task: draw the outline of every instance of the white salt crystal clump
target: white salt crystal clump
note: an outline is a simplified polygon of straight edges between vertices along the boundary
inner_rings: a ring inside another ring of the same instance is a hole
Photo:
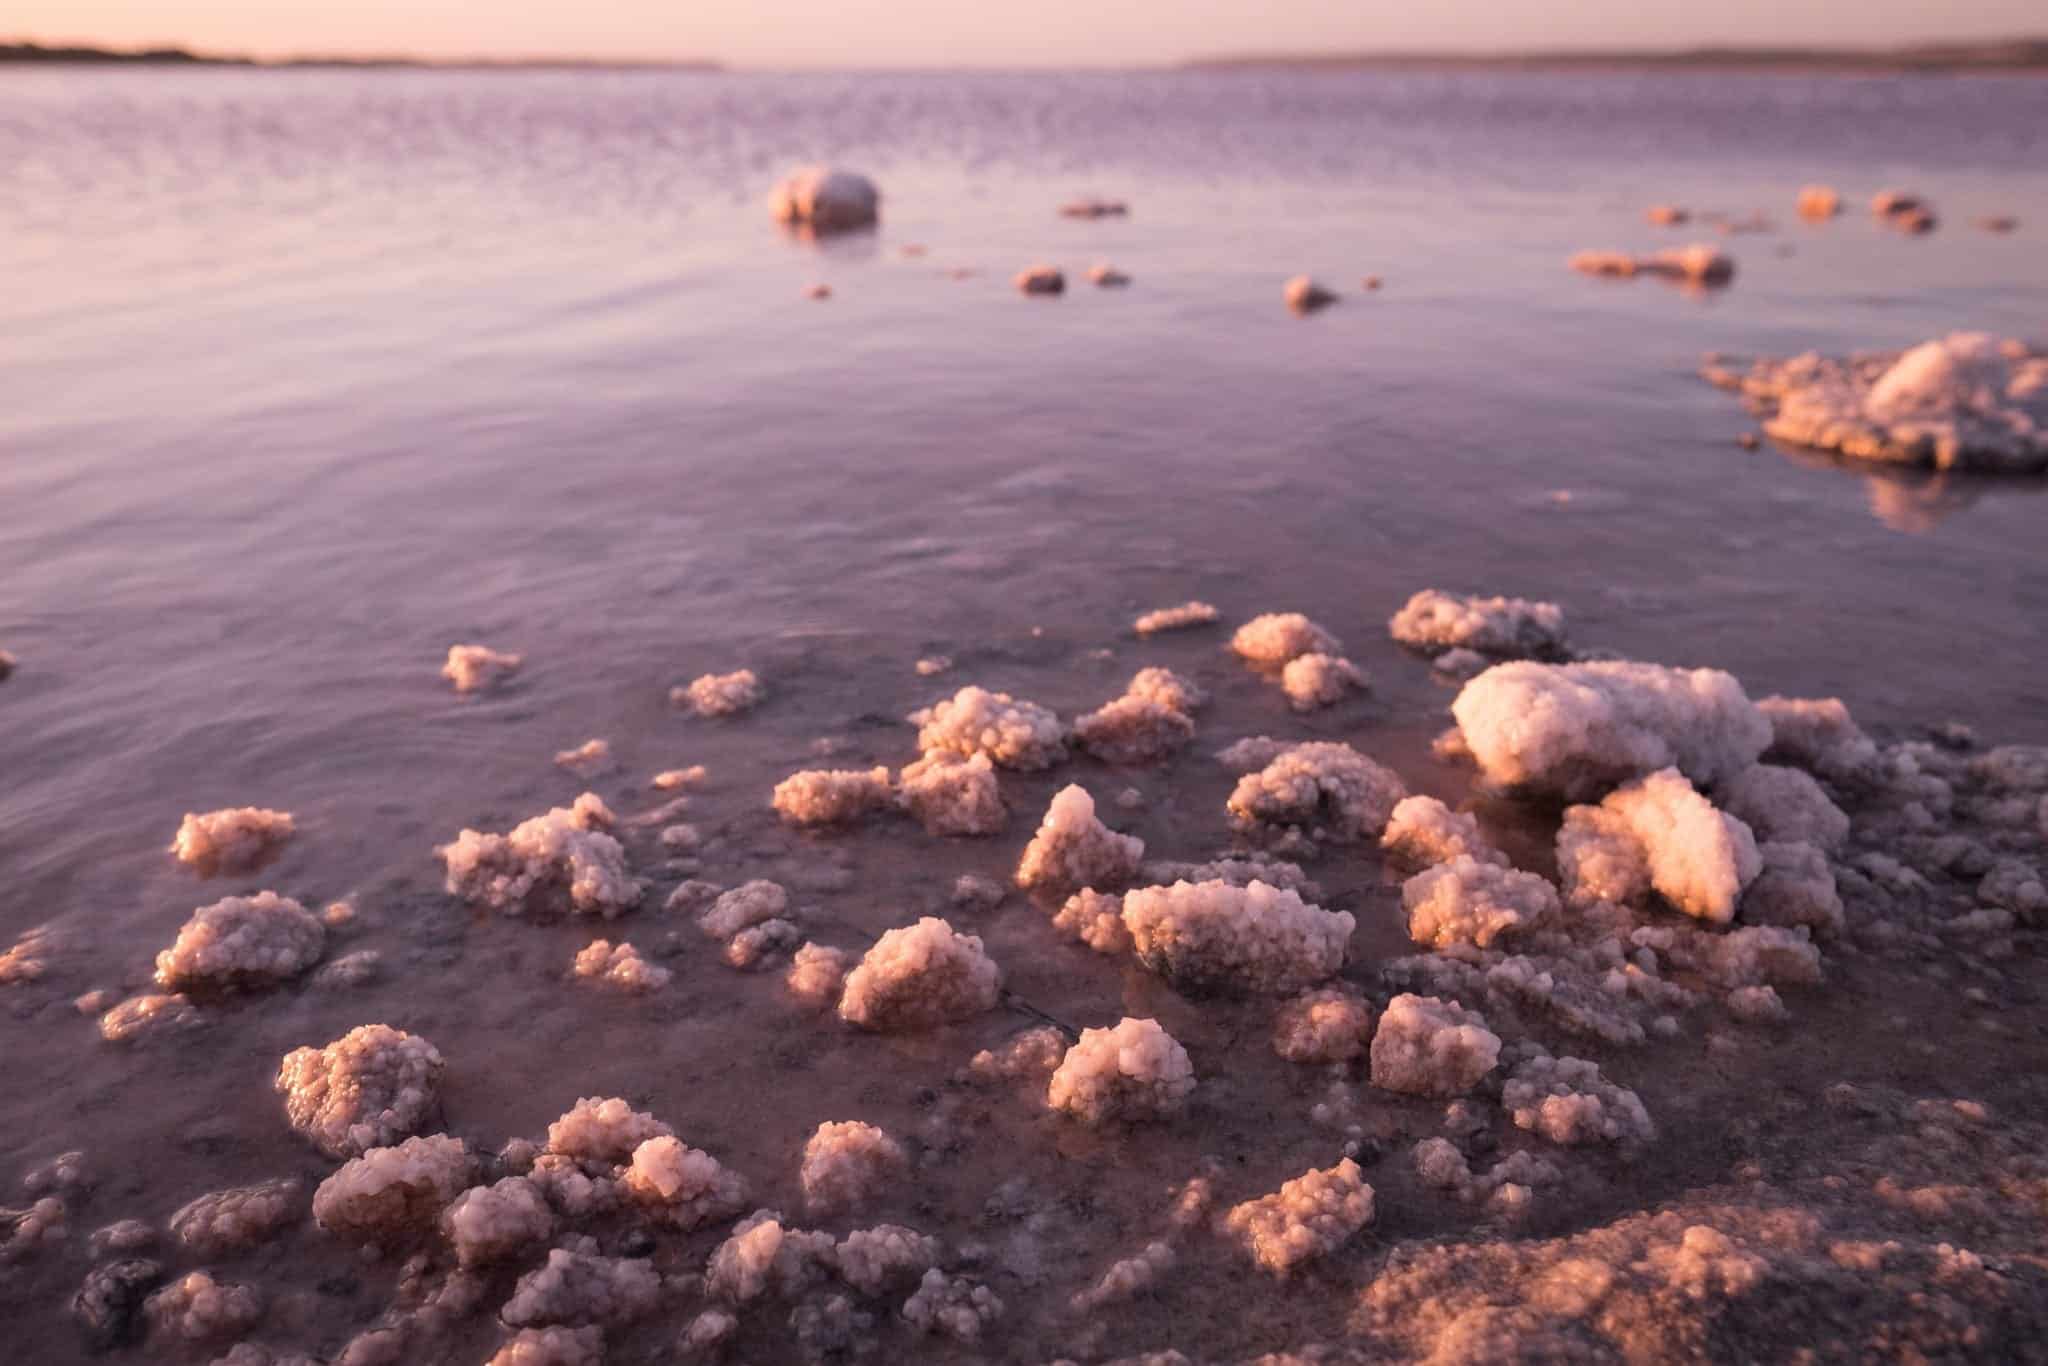
[[[927,832],[934,835],[985,835],[1000,832],[1007,819],[992,761],[987,754],[978,752],[965,756],[945,749],[928,753],[901,770],[898,776],[898,803],[923,824]]]
[[[1191,742],[1196,730],[1192,719],[1183,711],[1149,697],[1127,694],[1075,719],[1073,737],[1082,748],[1106,762],[1120,764],[1144,764],[1163,759]]]
[[[1851,821],[1810,775],[1796,768],[1760,763],[1746,768],[1714,789],[1718,806],[1748,826],[1759,841],[1811,843],[1825,851],[1839,851],[1847,841]]]
[[[1163,1241],[1152,1241],[1137,1255],[1116,1261],[1089,1287],[1072,1298],[1071,1307],[1079,1313],[1088,1313],[1107,1305],[1125,1302],[1150,1289],[1172,1270],[1177,1260],[1177,1255],[1171,1245]]]
[[[780,885],[769,880],[755,879],[723,893],[697,917],[697,925],[708,936],[726,941],[747,928],[775,919],[785,918],[788,905],[787,891]]]
[[[575,977],[632,994],[646,993],[667,985],[673,976],[669,970],[644,959],[633,945],[623,942],[616,945],[607,940],[596,939],[576,954],[572,970]]]
[[[1080,1040],[1070,1048],[1049,1082],[1047,1106],[1072,1115],[1091,1126],[1169,1117],[1182,1110],[1197,1081],[1185,1049],[1154,1020],[1126,1018],[1110,1029],[1083,1029]]]
[[[566,908],[570,913],[614,918],[638,904],[646,888],[629,871],[622,845],[608,833],[615,820],[599,796],[584,792],[569,808],[557,808],[528,820],[502,836],[464,828],[455,841],[436,850],[446,866],[446,891],[471,903],[514,916]]]
[[[453,683],[458,693],[468,693],[487,689],[518,670],[523,662],[523,656],[515,653],[504,653],[479,644],[458,644],[450,647],[441,675]]]
[[[935,751],[948,751],[967,756],[984,753],[998,767],[1035,772],[1066,759],[1066,729],[1053,712],[1030,702],[970,685],[949,698],[912,714],[908,719],[919,726],[918,747],[926,756]]]
[[[1762,865],[1753,836],[1746,824],[1714,808],[1676,769],[1665,769],[1609,794],[1601,806],[1623,818],[1645,851],[1651,888],[1684,913],[1716,923],[1732,921],[1740,893],[1757,877]]]
[[[674,1136],[672,1128],[647,1113],[636,1111],[622,1098],[580,1097],[571,1108],[549,1126],[546,1151],[580,1160],[619,1163],[627,1162],[640,1145],[654,1138]]]
[[[1370,1049],[1371,1083],[1384,1090],[1429,1097],[1450,1098],[1467,1093],[1495,1068],[1502,1042],[1478,1013],[1438,998],[1404,994],[1394,997],[1382,1013]]]
[[[270,987],[297,977],[319,959],[326,941],[323,923],[296,901],[266,890],[252,897],[230,897],[196,910],[180,930],[172,946],[156,955],[156,983],[170,991]]]
[[[1014,878],[1018,887],[1068,891],[1085,887],[1116,888],[1128,882],[1136,873],[1143,858],[1143,840],[1112,831],[1096,818],[1093,797],[1078,785],[1069,785],[1054,795],[1038,829],[1022,855]]]
[[[206,813],[186,812],[169,850],[180,863],[194,867],[206,876],[240,873],[254,869],[275,855],[294,835],[294,819],[289,812],[263,808],[224,808]]]
[[[776,1210],[758,1210],[737,1225],[730,1236],[714,1250],[708,1262],[705,1284],[707,1293],[737,1303],[747,1303],[772,1289],[784,1294],[799,1292],[815,1281],[832,1265],[835,1248],[831,1235],[788,1228]]]
[[[1241,776],[1226,804],[1236,826],[1273,833],[1294,831],[1313,840],[1343,843],[1379,839],[1396,805],[1408,794],[1398,776],[1348,745],[1334,742],[1310,742],[1285,749],[1257,772]]]
[[[1467,856],[1482,863],[1506,867],[1509,860],[1481,832],[1474,816],[1451,811],[1440,799],[1424,796],[1409,796],[1395,805],[1381,839],[1382,848],[1399,860],[1418,867],[1429,867]]]
[[[284,1057],[274,1087],[283,1097],[290,1126],[332,1157],[351,1157],[374,1147],[386,1146],[417,1132],[436,1109],[445,1062],[430,1042],[380,1023],[358,1027],[322,1048],[300,1047]]]
[[[1063,937],[1081,942],[1100,953],[1111,954],[1124,952],[1131,947],[1130,935],[1122,923],[1122,898],[1117,895],[1084,889],[1069,897],[1053,917],[1053,929]]]
[[[664,770],[655,774],[650,785],[661,791],[671,791],[700,785],[707,779],[707,768],[700,764],[681,769]]]
[[[936,1267],[925,1274],[918,1289],[902,1307],[901,1314],[907,1325],[921,1332],[941,1334],[966,1343],[978,1341],[985,1326],[1001,1317],[1005,1305],[987,1287],[964,1278],[950,1277]]]
[[[799,1176],[808,1209],[815,1216],[852,1210],[868,1202],[908,1171],[908,1157],[901,1145],[883,1129],[859,1121],[823,1122],[806,1142]]]
[[[1292,709],[1305,712],[1334,704],[1355,690],[1365,690],[1368,686],[1366,675],[1347,659],[1320,652],[1311,652],[1290,660],[1282,670],[1281,685]]]
[[[555,1327],[519,1330],[487,1361],[486,1366],[602,1366],[604,1359],[603,1329],[595,1324],[581,1327]]]
[[[1594,797],[1621,782],[1671,766],[1702,785],[1721,781],[1753,763],[1771,739],[1771,725],[1729,673],[1708,669],[1682,670],[1620,660],[1558,665],[1518,661],[1495,666],[1465,685],[1451,707],[1468,750],[1488,780],[1503,787],[1522,787],[1569,797]]]
[[[195,1027],[203,1022],[203,1016],[185,995],[160,993],[136,996],[118,1004],[100,1016],[99,1027],[102,1038],[111,1043],[124,1043]]]
[[[1604,806],[1572,806],[1565,811],[1556,842],[1556,856],[1561,888],[1567,901],[1576,907],[1608,902],[1625,905],[1640,903],[1650,892],[1650,874],[1647,850],[1627,816]]]
[[[1563,609],[1556,604],[1517,598],[1458,596],[1431,589],[1418,592],[1389,621],[1390,634],[1398,643],[1432,654],[1461,649],[1502,657],[1551,658],[1567,653],[1566,627]]]
[[[520,1277],[513,1295],[500,1310],[500,1319],[510,1327],[589,1324],[606,1325],[626,1323],[654,1311],[661,1299],[661,1278],[653,1266],[645,1260],[606,1257],[556,1248],[550,1251],[546,1264]]]
[[[1276,1014],[1273,1039],[1276,1054],[1289,1061],[1303,1063],[1339,1063],[1365,1054],[1373,1027],[1373,1008],[1353,990],[1342,986],[1309,991],[1285,1003]]]
[[[1312,653],[1340,654],[1343,646],[1337,638],[1300,613],[1262,614],[1241,626],[1233,636],[1231,648],[1250,663],[1278,667],[1300,656]]]
[[[1572,1057],[1553,1057],[1544,1052],[1516,1065],[1503,1084],[1502,1105],[1517,1126],[1561,1145],[1649,1143],[1656,1138],[1656,1128],[1636,1092],[1604,1080],[1596,1063]]]
[[[968,1075],[979,1081],[1030,1079],[1042,1081],[1049,1078],[1064,1056],[1068,1046],[1065,1035],[1048,1025],[1021,1031],[995,1050],[984,1049],[975,1054],[968,1066]]]
[[[1299,864],[1275,857],[1254,854],[1242,857],[1226,856],[1199,863],[1174,860],[1152,860],[1141,865],[1139,876],[1145,883],[1164,884],[1180,881],[1196,882],[1221,881],[1241,887],[1258,880],[1276,888],[1295,891],[1308,901],[1321,901],[1322,893],[1318,884],[1307,875]]]
[[[1374,1218],[1374,1192],[1353,1160],[1346,1158],[1330,1169],[1311,1170],[1283,1184],[1277,1192],[1233,1207],[1225,1216],[1224,1225],[1262,1268],[1284,1277],[1304,1263],[1331,1253],[1354,1236]]]
[[[169,1220],[170,1231],[179,1243],[198,1257],[210,1258],[246,1250],[268,1240],[300,1218],[305,1192],[297,1179],[286,1178],[208,1193],[192,1200],[175,1212]]]
[[[479,1266],[516,1259],[552,1238],[556,1221],[541,1189],[525,1176],[509,1176],[492,1185],[471,1187],[441,1213],[440,1226],[463,1267]]]
[[[1823,850],[1805,842],[1766,842],[1758,845],[1762,870],[1742,895],[1738,916],[1747,924],[1791,928],[1803,926],[1822,938],[1841,934],[1844,924],[1844,911],[1833,871]]]
[[[262,1300],[252,1287],[217,1281],[206,1271],[192,1271],[151,1294],[143,1306],[152,1341],[203,1342],[239,1336],[255,1326],[263,1312]]]
[[[1756,704],[1772,726],[1772,734],[1766,758],[1793,764],[1831,783],[1855,785],[1874,777],[1880,760],[1876,745],[1854,720],[1841,699],[1795,699],[1772,695]]]
[[[1349,913],[1328,911],[1304,901],[1298,893],[1255,881],[1244,887],[1213,881],[1138,888],[1125,895],[1122,917],[1139,960],[1183,989],[1291,993],[1314,985],[1334,974],[1342,965],[1355,920]]]
[[[468,1187],[473,1162],[463,1141],[444,1135],[410,1138],[395,1146],[371,1148],[342,1167],[318,1186],[312,1201],[313,1216],[321,1228],[338,1235],[365,1241],[381,1241],[433,1225],[439,1214]]]
[[[609,742],[601,738],[591,738],[579,746],[557,752],[554,757],[554,764],[586,777],[593,776],[611,767],[612,753]]]
[[[1000,974],[996,964],[985,955],[980,937],[959,934],[943,919],[927,916],[913,925],[886,931],[847,977],[839,1007],[839,1016],[858,1027],[879,1031],[923,1029],[978,1014],[995,1006],[1000,990]]]
[[[621,1182],[626,1193],[638,1206],[669,1225],[685,1232],[707,1223],[732,1218],[745,1208],[747,1194],[744,1179],[707,1153],[688,1146],[672,1135],[659,1135],[637,1145]]]
[[[851,1232],[835,1246],[832,1259],[835,1271],[847,1284],[869,1295],[878,1294],[890,1285],[919,1278],[937,1263],[942,1251],[939,1241],[902,1226],[886,1224]]]
[[[1132,625],[1138,635],[1147,636],[1164,631],[1184,629],[1213,623],[1221,618],[1217,607],[1205,602],[1193,600],[1176,607],[1153,610],[1139,616]]]
[[[839,998],[852,956],[844,950],[813,943],[805,943],[796,950],[784,982],[790,993],[803,1003],[816,1008],[831,1004]]]
[[[1425,947],[1445,948],[1461,943],[1487,948],[1499,937],[1534,930],[1558,918],[1559,904],[1556,889],[1542,877],[1462,856],[1409,878],[1402,887],[1410,937]]]
[[[864,175],[824,165],[812,165],[792,172],[776,185],[769,198],[770,214],[779,222],[803,226],[817,232],[830,233],[868,226],[878,221],[880,194],[874,183]]]
[[[68,945],[66,938],[50,924],[33,927],[25,932],[7,952],[0,954],[0,986],[39,981],[49,970],[52,962]]]
[[[694,679],[687,687],[672,689],[670,696],[672,705],[688,707],[702,717],[727,717],[741,714],[752,709],[765,699],[766,689],[752,670],[742,669],[728,674],[705,674]]]
[[[872,813],[887,809],[894,803],[887,767],[877,767],[869,771],[841,770],[810,770],[798,772],[780,782],[772,793],[772,805],[785,821],[802,826],[847,825]]]

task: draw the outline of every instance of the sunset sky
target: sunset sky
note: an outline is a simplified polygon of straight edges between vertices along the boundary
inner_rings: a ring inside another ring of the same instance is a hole
[[[1387,0],[1122,0],[1042,0],[1018,6],[963,0],[601,0],[580,4],[530,0],[152,0],[13,0],[0,17],[0,36],[124,46],[168,44],[269,56],[303,53],[400,53],[424,56],[583,56],[650,59],[708,57],[739,66],[1018,66],[1147,64],[1218,52],[1443,49],[1482,51],[1551,47],[1684,46],[1709,43],[1879,45],[1915,40],[2008,37],[2048,28],[2039,0],[1962,0],[1937,8],[1918,0],[1718,0],[1712,5],[1656,0],[1441,0],[1427,7]]]

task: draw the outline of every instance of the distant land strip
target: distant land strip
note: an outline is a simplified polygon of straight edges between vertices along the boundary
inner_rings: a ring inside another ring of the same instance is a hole
[[[1198,58],[1182,63],[1183,69],[1216,70],[1281,68],[1323,70],[1368,69],[1681,69],[1773,71],[1920,72],[1962,71],[2048,72],[2048,37],[1978,42],[1926,43],[1879,49],[1837,48],[1707,47],[1670,51],[1586,50],[1492,54],[1406,53],[1241,54]]]
[[[648,60],[552,58],[479,59],[431,59],[396,56],[301,56],[278,59],[261,59],[244,56],[203,54],[180,48],[122,49],[15,42],[0,44],[0,63],[50,63],[268,68],[347,68],[502,69],[513,70],[558,69],[720,71],[721,64],[707,60]]]

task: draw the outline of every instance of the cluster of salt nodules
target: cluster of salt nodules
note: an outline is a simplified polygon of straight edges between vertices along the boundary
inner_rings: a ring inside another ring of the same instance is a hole
[[[465,901],[513,916],[558,912],[614,918],[640,903],[645,886],[630,873],[622,844],[609,833],[616,820],[598,795],[584,792],[568,808],[556,808],[519,824],[509,834],[489,834],[465,828],[452,843],[436,848],[446,868],[445,890]]]
[[[206,813],[186,812],[169,850],[178,862],[193,867],[206,876],[247,872],[269,861],[294,835],[294,819],[290,813],[265,807],[224,808]]]
[[[1701,372],[1706,379],[1766,406],[1765,431],[1774,438],[1859,459],[1999,473],[2037,473],[2048,469],[2048,354],[2016,340],[1960,331],[1903,351],[1834,358],[1810,352],[1788,358],[1759,358],[1745,371],[1714,363]]]
[[[318,961],[324,949],[326,934],[322,922],[297,901],[267,890],[250,897],[230,897],[196,910],[179,932],[172,946],[156,955],[156,982],[171,992],[271,987],[297,977]]]
[[[1370,1045],[1370,1078],[1373,1085],[1385,1090],[1426,1097],[1449,1098],[1467,1094],[1495,1069],[1503,1043],[1479,1013],[1439,998],[1404,993],[1393,998],[1382,1012]]]
[[[358,1027],[323,1048],[300,1047],[284,1057],[274,1084],[284,1097],[287,1118],[292,1128],[332,1157],[350,1157],[416,1133],[436,1110],[444,1061],[431,1042],[381,1023]]]
[[[724,943],[727,964],[747,969],[774,955],[796,949],[803,937],[790,912],[786,888],[772,881],[756,879],[718,894],[696,917],[696,925],[706,935]]]
[[[1395,805],[1381,837],[1381,847],[1396,860],[1412,866],[1426,868],[1464,858],[1502,867],[1508,866],[1508,858],[1487,839],[1474,816],[1453,811],[1437,798],[1411,795]]]
[[[1755,762],[1772,740],[1772,724],[1732,675],[1715,669],[1677,669],[1630,661],[1552,664],[1516,660],[1487,670],[1464,686],[1451,706],[1463,744],[1487,781],[1497,786],[1573,798],[1598,797],[1619,784],[1669,767],[1697,783],[1711,786]]]
[[[152,1342],[215,1343],[243,1335],[262,1318],[263,1300],[253,1287],[220,1281],[206,1271],[191,1271],[151,1294],[142,1307]]]
[[[659,1272],[646,1260],[604,1255],[560,1246],[550,1249],[545,1264],[521,1276],[499,1315],[505,1325],[516,1328],[544,1328],[552,1326],[609,1326],[629,1323],[653,1312],[660,1304],[662,1284]]]
[[[853,1211],[873,1200],[908,1172],[909,1159],[901,1144],[881,1128],[859,1121],[823,1122],[805,1144],[799,1175],[808,1210],[815,1216]]]
[[[1601,276],[1632,277],[1643,273],[1693,284],[1722,285],[1733,278],[1735,267],[1733,259],[1709,243],[1692,243],[1679,247],[1662,249],[1645,256],[1613,251],[1592,250],[1576,253],[1569,260],[1570,267],[1582,273]]]
[[[1316,311],[1337,301],[1339,297],[1335,293],[1304,274],[1290,278],[1283,287],[1283,300],[1289,309],[1300,315]]]
[[[1227,1232],[1238,1241],[1261,1268],[1284,1277],[1306,1263],[1337,1250],[1373,1220],[1375,1209],[1374,1190],[1364,1180],[1358,1164],[1348,1157],[1329,1169],[1311,1170],[1283,1184],[1277,1192],[1231,1207],[1222,1221]]]
[[[1110,763],[1143,764],[1163,759],[1186,745],[1196,733],[1192,713],[1207,700],[1201,690],[1188,680],[1164,668],[1152,667],[1141,670],[1132,679],[1123,694],[1095,711],[1075,719],[1072,737],[1084,750]]]
[[[1064,893],[1086,888],[1111,889],[1123,886],[1136,875],[1145,853],[1142,839],[1113,832],[1096,817],[1093,797],[1078,785],[1069,785],[1054,795],[1036,833],[1023,852],[1014,876],[1018,887]]]
[[[699,676],[686,686],[672,689],[669,696],[672,705],[691,710],[702,717],[725,717],[739,715],[752,709],[765,699],[766,689],[752,670],[742,669],[726,674],[707,674]]]
[[[572,963],[572,974],[575,978],[630,994],[640,994],[656,990],[668,984],[672,977],[670,970],[647,961],[633,944],[597,939],[578,952]]]
[[[1279,681],[1291,707],[1301,712],[1338,702],[1351,691],[1367,687],[1366,675],[1341,654],[1342,644],[1335,636],[1298,612],[1259,615],[1239,628],[1232,638],[1232,649],[1249,663],[1264,670],[1278,670]]]
[[[1399,802],[1408,795],[1397,774],[1345,744],[1334,742],[1312,742],[1284,747],[1262,767],[1241,777],[1226,802],[1233,824],[1248,833],[1320,843],[1345,843],[1379,839]]]
[[[1272,1041],[1277,1054],[1290,1062],[1340,1064],[1365,1054],[1372,1034],[1374,1017],[1371,1005],[1347,985],[1307,991],[1282,1005],[1276,1014]]]
[[[1657,1129],[1637,1093],[1605,1079],[1596,1063],[1573,1057],[1555,1057],[1537,1045],[1519,1045],[1514,1051],[1517,1057],[1503,1081],[1501,1105],[1518,1127],[1560,1145],[1640,1145],[1654,1141]]]
[[[1440,949],[1462,944],[1486,949],[1503,936],[1516,936],[1542,927],[1558,918],[1560,907],[1557,890],[1543,877],[1461,855],[1409,878],[1401,889],[1410,937],[1419,945]]]
[[[987,752],[963,755],[950,749],[935,749],[899,771],[896,800],[899,806],[921,822],[929,834],[978,836],[997,833],[1006,825],[1007,817],[993,763]]]
[[[1298,893],[1255,880],[1244,886],[1214,880],[1135,888],[1123,897],[1121,917],[1138,961],[1188,992],[1295,993],[1326,980],[1341,968],[1356,921],[1348,912],[1330,911],[1305,901]]]
[[[1600,901],[1640,905],[1652,890],[1685,914],[1722,925],[1733,920],[1743,892],[1762,873],[1763,863],[1750,828],[1703,797],[1676,769],[1666,768],[1613,791],[1597,807],[1577,806],[1566,809],[1557,840],[1559,872],[1567,898],[1576,904]]]
[[[894,798],[888,768],[879,766],[871,770],[803,770],[781,781],[772,792],[771,805],[784,821],[801,826],[830,826],[851,824],[871,814],[892,808]]]
[[[441,675],[452,683],[459,694],[487,690],[516,672],[523,665],[523,655],[501,652],[487,646],[472,643],[451,645]]]
[[[326,1231],[362,1242],[386,1242],[434,1225],[445,1208],[468,1187],[474,1162],[463,1141],[443,1134],[409,1138],[393,1146],[372,1147],[346,1163],[316,1189],[311,1206],[316,1223]]]
[[[911,714],[908,721],[920,727],[916,743],[925,756],[943,750],[966,757],[985,755],[995,766],[1022,771],[1042,770],[1066,759],[1067,730],[1054,712],[1030,702],[971,685],[960,689],[955,695]]]
[[[970,1017],[995,1007],[1000,993],[1000,971],[985,953],[981,938],[956,932],[943,918],[924,917],[912,925],[888,930],[846,976],[838,1008],[842,1020],[876,1032],[915,1031]]]
[[[1454,650],[1467,650],[1494,657],[1556,659],[1568,654],[1566,623],[1562,608],[1552,603],[1505,597],[1457,596],[1433,589],[1418,591],[1389,621],[1390,635],[1401,644],[1432,655]]]
[[[770,213],[777,221],[825,233],[861,228],[877,222],[881,194],[873,182],[864,175],[824,165],[814,165],[794,170],[775,186],[769,198]]]
[[[512,1175],[489,1185],[472,1186],[447,1205],[439,1215],[439,1227],[464,1268],[491,1265],[521,1258],[553,1237],[557,1221],[541,1187],[525,1176]]]
[[[1494,1214],[1512,1217],[1528,1212],[1536,1186],[1555,1184],[1564,1176],[1557,1164],[1525,1150],[1513,1153],[1483,1172],[1474,1172],[1464,1154],[1449,1139],[1434,1137],[1418,1142],[1412,1153],[1417,1176],[1425,1186],[1450,1191],[1469,1204],[1486,1205]]]
[[[1196,1078],[1185,1048],[1153,1019],[1124,1018],[1115,1027],[1084,1029],[1078,1042],[1069,1048],[1048,1082],[1047,1105],[1068,1114],[1091,1126],[1166,1118],[1180,1113],[1195,1088]]]
[[[246,1250],[269,1240],[301,1218],[305,1202],[303,1184],[295,1178],[285,1178],[207,1193],[180,1207],[168,1220],[171,1233],[182,1247],[200,1257],[215,1257]]]
[[[1220,617],[1220,611],[1212,604],[1197,599],[1178,606],[1153,610],[1140,615],[1133,623],[1133,630],[1141,637],[1167,631],[1187,629],[1215,623]]]
[[[736,1216],[746,1206],[747,1192],[744,1180],[709,1154],[684,1143],[673,1134],[659,1133],[633,1145],[631,1159],[619,1181],[625,1196],[651,1217],[682,1231]]]
[[[1101,954],[1117,954],[1130,950],[1131,941],[1122,919],[1122,899],[1121,895],[1083,888],[1067,898],[1053,916],[1052,927],[1063,938],[1084,944]]]

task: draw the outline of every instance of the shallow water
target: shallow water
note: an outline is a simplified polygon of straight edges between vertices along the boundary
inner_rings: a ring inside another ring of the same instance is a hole
[[[429,1036],[450,1059],[450,1126],[491,1145],[540,1130],[580,1094],[635,1096],[785,1203],[800,1141],[822,1119],[899,1115],[1020,1018],[892,1043],[812,1027],[767,978],[733,974],[694,943],[667,994],[626,1002],[560,980],[588,929],[488,921],[448,902],[430,849],[466,825],[498,830],[591,786],[633,811],[653,770],[702,761],[713,776],[690,816],[720,837],[705,877],[780,876],[847,945],[938,907],[957,872],[1004,873],[1060,781],[1153,798],[1126,826],[1167,857],[1203,857],[1228,840],[1213,747],[1258,731],[1347,738],[1449,797],[1465,779],[1427,756],[1450,694],[1385,639],[1386,616],[1422,586],[1553,598],[1583,646],[1735,671],[1752,693],[1835,694],[1882,733],[1956,718],[1993,740],[2048,740],[2048,577],[2042,485],[1878,476],[1775,450],[1740,451],[1741,408],[1693,376],[1701,353],[1896,348],[1957,327],[2028,336],[2048,313],[2048,83],[2016,79],[1464,75],[736,76],[622,74],[33,71],[0,75],[0,643],[22,661],[0,694],[0,948],[47,922],[75,941],[48,984],[1,990],[0,1176],[84,1147],[103,1180],[83,1224],[158,1215],[221,1183],[326,1168],[284,1129],[267,1085],[279,1054],[378,1018]],[[987,1118],[980,1168],[940,1168],[932,1202],[957,1238],[1011,1162],[1075,1221],[1047,1255],[1122,1256],[1203,1152],[1246,1163],[1235,1199],[1334,1158],[1334,1140],[1296,1123],[1272,1139],[1264,1112],[1310,1090],[1243,1029],[1079,949],[1047,954],[1043,921],[1017,898],[977,924],[1020,995],[1079,1025],[1155,1012],[1197,1057],[1242,1059],[1122,1185],[1118,1144],[1076,1139],[1013,1097]],[[847,765],[912,758],[904,712],[973,681],[1078,713],[1149,662],[1181,669],[1220,694],[1191,753],[1133,778],[1088,764],[1006,784],[1012,829],[997,841],[931,841],[901,826],[830,839],[784,833],[764,809],[768,788],[833,736]],[[193,905],[262,885],[314,903],[353,894],[391,971],[359,993],[290,991],[232,1010],[199,1037],[118,1052],[68,1002],[89,987],[138,987]],[[1130,617],[1196,596],[1227,615],[1301,609],[1341,634],[1376,692],[1304,722],[1204,632],[1133,642]],[[1736,283],[1706,296],[1567,272],[1577,248],[1649,249],[1712,233],[1643,223],[1652,201],[1774,217],[1777,231],[1728,237]],[[777,173],[814,156],[869,170],[886,193],[882,229],[820,246],[778,232],[760,206]],[[302,834],[262,875],[197,883],[162,853],[184,811],[250,803],[293,810]],[[323,1301],[310,1288],[349,1258],[303,1230],[279,1340],[330,1351],[383,1303],[389,1275]],[[0,1304],[37,1361],[79,1350],[57,1307],[85,1263],[45,1259]],[[774,700],[744,721],[714,726],[668,708],[669,685],[746,664],[770,680]],[[458,639],[527,653],[517,683],[481,700],[455,697],[436,671]],[[1891,184],[1931,196],[1944,226],[1926,239],[1884,231],[1860,207]],[[1317,870],[1354,910],[1390,904],[1371,861]],[[621,766],[587,785],[548,761],[592,735],[610,739]],[[1282,281],[1307,270],[1346,296],[1305,320],[1280,306]],[[1186,1305],[1137,1309],[1109,1345],[1156,1346]],[[1221,1329],[1220,1351],[1281,1346],[1296,1331],[1254,1315]],[[1038,259],[1068,268],[1064,298],[1020,299],[1008,277]],[[1790,213],[1800,184],[1839,186],[1849,210],[1817,227]],[[1082,191],[1130,199],[1131,218],[1074,223],[1052,210]],[[1072,1345],[1037,1323],[1015,1329],[1018,1360]],[[647,949],[677,926],[646,911],[617,928]],[[1079,279],[1100,258],[1136,277],[1118,292]],[[1078,1200],[1074,1163],[1104,1179],[1100,1208]],[[2005,238],[1969,226],[1992,211],[2022,220]],[[960,661],[940,680],[911,671],[931,652]]]

